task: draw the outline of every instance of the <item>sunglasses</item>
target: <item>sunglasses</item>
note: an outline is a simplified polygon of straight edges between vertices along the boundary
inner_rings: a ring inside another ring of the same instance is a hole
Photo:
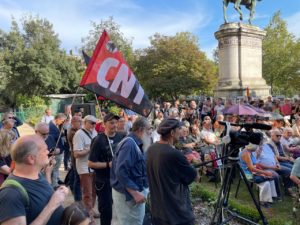
[[[277,137],[281,137],[283,135],[276,135]]]
[[[89,122],[91,125],[95,125],[96,123],[97,122],[93,122],[89,121]]]
[[[48,136],[50,134],[48,133],[39,133],[43,136]]]

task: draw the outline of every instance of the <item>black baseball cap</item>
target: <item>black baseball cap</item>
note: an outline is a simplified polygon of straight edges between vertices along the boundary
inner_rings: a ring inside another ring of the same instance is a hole
[[[157,133],[161,134],[162,135],[167,134],[171,132],[171,130],[173,130],[177,128],[179,128],[183,126],[183,123],[176,119],[172,118],[166,118],[168,119],[164,119],[159,125],[157,129]]]
[[[118,120],[121,118],[119,116],[114,114],[110,112],[111,113],[106,114],[103,119],[104,124],[105,123],[114,119]]]

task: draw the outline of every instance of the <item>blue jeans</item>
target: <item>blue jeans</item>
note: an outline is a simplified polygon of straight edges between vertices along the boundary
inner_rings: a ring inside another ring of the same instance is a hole
[[[59,169],[62,161],[63,155],[64,154],[58,154],[60,155],[55,155],[55,160],[56,162],[53,168],[51,179],[52,179],[52,187],[56,187],[58,186],[59,174]]]
[[[292,187],[293,186],[293,182],[291,181],[289,177],[291,172],[291,169],[287,167],[283,166],[280,166],[282,167],[278,170],[269,170],[271,171],[273,175],[272,176],[274,180],[275,184],[276,190],[278,197],[281,197],[282,193],[280,191],[280,181],[279,176],[282,176],[283,184],[284,182],[284,188],[286,192],[287,190],[287,189]]]
[[[134,200],[126,201],[126,199],[125,195],[119,192],[112,188],[113,206],[115,210],[119,224],[126,225],[142,225],[145,213],[145,203],[140,204],[136,204]]]
[[[289,162],[285,161],[284,162],[282,161],[281,160],[280,165],[288,168],[292,170],[293,164]]]
[[[64,160],[63,158],[64,163],[64,167],[65,171],[68,170],[69,166],[69,164],[71,153],[69,148],[66,148],[64,151]]]

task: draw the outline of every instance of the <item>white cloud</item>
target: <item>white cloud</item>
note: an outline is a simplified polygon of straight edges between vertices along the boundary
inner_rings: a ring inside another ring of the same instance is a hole
[[[10,24],[12,15],[18,20],[25,14],[39,15],[39,17],[46,18],[53,24],[55,32],[59,34],[59,38],[62,42],[62,46],[67,49],[81,46],[81,38],[88,36],[88,32],[91,28],[90,21],[100,22],[101,19],[106,19],[110,16],[113,16],[115,21],[121,26],[121,30],[127,38],[133,37],[133,42],[134,48],[147,47],[150,43],[148,38],[157,32],[166,35],[174,35],[176,32],[185,31],[195,32],[208,25],[212,18],[212,16],[207,15],[207,10],[203,9],[203,5],[196,1],[186,9],[178,11],[171,7],[162,9],[159,7],[153,7],[150,12],[145,6],[139,5],[139,1],[129,0],[103,0],[99,1],[89,0],[84,1],[76,0],[69,0],[59,1],[53,0],[35,1],[25,0],[21,2],[10,0],[5,0],[0,3],[0,26],[4,27],[3,23]]]

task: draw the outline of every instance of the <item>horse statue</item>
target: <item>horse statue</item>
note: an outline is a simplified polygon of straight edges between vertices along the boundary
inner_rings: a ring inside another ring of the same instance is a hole
[[[260,0],[223,0],[223,10],[225,23],[228,23],[227,16],[227,9],[228,5],[230,2],[234,3],[234,7],[238,12],[240,15],[240,19],[242,22],[243,18],[243,14],[241,10],[241,5],[244,5],[250,12],[249,20],[248,20],[250,25],[252,22],[253,17],[255,12],[256,2],[257,1],[262,1]]]

